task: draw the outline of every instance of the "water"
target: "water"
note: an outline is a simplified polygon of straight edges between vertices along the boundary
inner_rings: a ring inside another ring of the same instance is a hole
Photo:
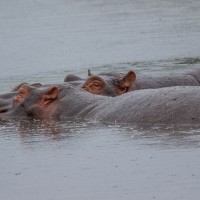
[[[20,119],[18,121],[0,122],[0,199],[8,200],[45,199],[61,200],[66,199],[74,200],[81,199],[104,199],[108,200],[129,199],[187,199],[199,200],[200,191],[200,175],[199,171],[200,161],[200,127],[176,126],[134,126],[122,124],[106,124],[83,121],[24,120]],[[0,0],[0,89],[1,93],[9,91],[17,84],[24,82],[58,83],[63,81],[66,74],[73,73],[86,77],[88,67],[95,73],[106,71],[116,71],[123,72],[133,68],[139,74],[161,75],[179,73],[199,66],[200,60],[200,1],[172,0],[147,0],[137,1],[125,0],[121,1],[115,0],[106,1],[102,0],[79,0],[75,1],[67,0],[28,0],[11,1]]]
[[[30,121],[25,121],[22,120],[8,123],[2,123],[0,128],[1,136],[1,158],[0,173],[1,179],[0,186],[1,190],[0,197],[2,199],[97,199],[167,199],[171,198],[178,199],[199,199],[200,176],[199,172],[200,142],[199,127],[185,127],[181,129],[175,126],[167,127],[142,127],[122,125],[91,123],[82,121],[72,122],[58,122],[49,120],[41,121],[36,120]]]

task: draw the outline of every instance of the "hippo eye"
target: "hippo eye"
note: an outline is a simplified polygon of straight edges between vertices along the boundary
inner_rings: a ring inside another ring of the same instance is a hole
[[[125,93],[129,91],[127,90],[130,88],[126,87],[122,87],[124,88],[121,88],[121,91]]]
[[[17,96],[23,97],[24,95],[24,91],[20,90],[19,90],[17,94]]]
[[[26,91],[22,88],[20,89],[19,89],[16,95],[13,100],[14,100],[14,103],[18,103],[17,104],[22,102],[26,96]]]
[[[93,82],[93,86],[97,87],[101,87],[102,86],[99,82],[95,81]]]

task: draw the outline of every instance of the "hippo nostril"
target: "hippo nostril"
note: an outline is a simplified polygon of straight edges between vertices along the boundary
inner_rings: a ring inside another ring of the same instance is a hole
[[[8,111],[9,111],[10,108],[11,107],[8,106],[0,108],[0,113],[4,113]]]
[[[2,108],[4,109],[0,109],[0,113],[4,113],[8,111],[8,109],[6,108]]]
[[[84,90],[89,92],[89,88],[87,86],[83,85],[81,88]]]

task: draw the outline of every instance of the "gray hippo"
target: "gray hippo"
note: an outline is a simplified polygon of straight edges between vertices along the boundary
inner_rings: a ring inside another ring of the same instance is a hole
[[[0,113],[8,112],[6,111],[12,108],[13,97],[14,98],[16,94],[16,92],[12,91],[14,92],[11,92],[0,95]]]
[[[40,87],[36,87],[24,84],[20,87],[12,99],[12,106],[6,109],[2,109],[5,105],[0,102],[0,119],[3,120],[12,118],[27,117],[43,119],[51,118],[68,119],[81,119],[102,121],[109,122],[140,124],[200,124],[200,87],[194,86],[180,86],[155,89],[150,89],[138,90],[134,92],[130,92],[116,97],[110,97],[91,94],[77,87],[67,83],[64,84],[44,85]]]
[[[136,80],[136,74],[134,71],[130,71],[125,74],[119,73],[101,73],[97,75],[93,75],[89,70],[88,74],[88,78],[84,79],[78,76],[70,74],[65,77],[64,81],[77,86],[81,87],[85,90],[91,93],[109,96],[115,96],[119,95],[135,90],[147,89],[167,87],[176,86],[183,86],[181,85],[190,86],[200,86],[200,68],[199,68],[181,74],[175,75],[160,76],[154,77],[148,76],[138,75]]]
[[[88,75],[87,79],[84,79],[78,76],[71,74],[67,75],[64,80],[64,81],[82,88],[83,89],[91,93],[96,94],[108,96],[115,96],[123,94],[134,90],[134,84],[136,80],[136,76],[135,72],[131,71],[125,74],[117,73],[101,73],[97,75],[92,75],[88,69]]]
[[[20,87],[25,84],[29,84],[27,83],[22,83],[13,88],[11,92],[3,94],[0,95],[0,113],[1,113],[8,110],[8,109],[12,108],[13,99],[15,96]],[[31,85],[31,86],[38,87],[42,86],[42,84],[38,83],[34,83],[32,84]]]

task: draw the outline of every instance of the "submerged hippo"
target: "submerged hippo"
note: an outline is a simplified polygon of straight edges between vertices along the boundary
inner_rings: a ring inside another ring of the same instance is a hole
[[[15,96],[20,87],[25,84],[29,84],[27,83],[22,83],[13,88],[11,92],[4,94],[0,95],[0,113],[4,112],[12,108],[13,100],[13,99]],[[38,87],[42,86],[42,84],[38,83],[34,83],[32,84],[31,85],[31,86]]]
[[[16,94],[17,93],[13,91],[13,92],[8,93],[0,95],[0,113],[6,112],[8,110],[12,108],[13,97],[14,98]]]
[[[30,117],[43,119],[50,118],[73,119],[77,118],[91,120],[125,123],[144,124],[200,124],[200,87],[192,86],[185,87],[183,86],[172,87],[156,89],[140,90],[128,93],[115,97],[109,97],[98,95],[94,95],[72,85],[66,83],[64,84],[48,85],[39,87],[35,87],[28,85],[22,85],[13,98],[12,107],[7,109],[2,109],[4,105],[0,105],[1,112],[0,115],[0,119],[6,119],[24,117]]]
[[[92,75],[89,71],[87,80],[85,80],[77,76],[73,75],[67,75],[64,80],[64,82],[68,82],[74,85],[76,85],[91,93],[104,95],[111,96],[115,96],[119,95],[135,90],[155,88],[169,87],[174,86],[200,86],[200,69],[195,69],[192,71],[176,75],[171,75],[154,77],[144,76],[137,76],[137,80],[135,72],[131,71],[125,74],[115,73],[101,73],[97,75]]]
[[[64,81],[82,88],[83,89],[91,93],[96,94],[108,96],[115,96],[123,94],[134,90],[135,89],[134,84],[136,80],[136,76],[135,72],[131,71],[125,74],[117,73],[101,73],[97,75],[92,75],[89,70],[88,74],[88,78],[84,79],[78,76],[71,74],[67,75],[64,80]]]

